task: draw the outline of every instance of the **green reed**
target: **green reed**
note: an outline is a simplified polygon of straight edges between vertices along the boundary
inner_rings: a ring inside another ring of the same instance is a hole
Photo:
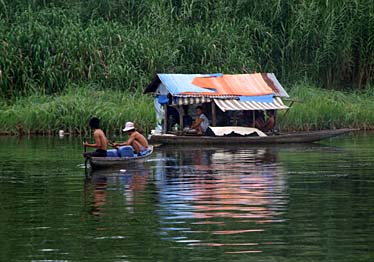
[[[280,129],[299,130],[327,129],[336,128],[345,128],[349,127],[353,128],[370,129],[374,129],[374,116],[372,113],[374,109],[374,105],[372,102],[374,98],[373,88],[369,87],[365,92],[346,92],[327,90],[315,87],[316,86],[305,84],[297,84],[291,89],[290,94],[292,98],[297,100],[286,115],[285,111],[279,113]],[[287,105],[291,102],[285,102]]]
[[[73,84],[84,85],[100,85],[103,89],[142,90],[156,72],[202,73],[211,72],[236,73],[259,72],[274,72],[283,83],[293,83],[302,79],[325,87],[341,89],[346,86],[361,90],[374,78],[374,2],[369,0],[339,1],[282,1],[278,0],[260,1],[225,0],[214,1],[178,0],[127,1],[119,0],[83,0],[49,1],[39,0],[27,1],[15,0],[11,1],[3,0],[0,4],[0,91],[2,97],[11,98],[35,93],[53,94],[61,92]]]
[[[22,97],[16,100],[12,104],[4,105],[0,112],[0,120],[1,132],[5,132],[11,134],[55,134],[61,129],[73,134],[78,134],[85,135],[90,132],[88,122],[91,117],[96,116],[100,118],[102,128],[109,134],[119,134],[121,131],[126,121],[132,121],[140,128],[147,132],[154,126],[155,118],[155,114],[153,108],[153,102],[151,96],[145,96],[139,92],[126,93],[114,90],[103,90],[92,87],[82,87],[72,86],[59,96],[50,96],[37,93],[26,97]]]
[[[61,129],[74,134],[86,135],[90,133],[87,123],[92,116],[98,116],[102,121],[102,127],[107,133],[109,137],[119,135],[126,121],[132,121],[147,134],[155,125],[155,115],[153,101],[151,95],[145,95],[138,91],[134,92],[126,92],[115,90],[105,90],[92,86],[85,87],[75,86],[70,86],[63,94],[54,96],[44,95],[38,93],[25,97],[21,97],[10,103],[0,99],[0,124],[1,128],[0,133],[19,134],[55,134]],[[298,100],[286,115],[284,110],[279,112],[279,125],[282,130],[306,130],[340,128],[349,127],[367,129],[374,129],[373,103],[374,95],[372,87],[365,92],[347,93],[317,88],[313,85],[301,84],[295,84],[290,91],[292,98]],[[289,100],[284,103],[290,104]]]
[[[338,1],[283,1],[279,0],[259,1],[225,0],[154,0],[150,1],[122,0],[65,0],[47,1],[0,0],[0,126],[2,130],[14,133],[31,132],[53,133],[60,129],[78,133],[87,133],[86,121],[94,114],[103,118],[104,128],[111,132],[118,131],[123,122],[132,119],[145,129],[153,127],[154,117],[150,98],[140,94],[157,72],[176,73],[233,73],[274,72],[284,86],[294,86],[290,93],[304,101],[294,106],[281,125],[287,129],[315,129],[348,126],[373,127],[373,122],[370,89],[374,76],[374,2],[370,0]],[[351,89],[350,93],[328,92],[315,86],[341,90]],[[312,85],[297,84],[301,80]]]

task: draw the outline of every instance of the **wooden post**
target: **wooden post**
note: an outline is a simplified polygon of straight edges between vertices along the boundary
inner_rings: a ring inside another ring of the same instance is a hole
[[[213,99],[211,103],[212,103],[211,107],[212,115],[212,126],[216,126],[216,120],[217,122],[216,115],[216,109],[215,105],[214,100]]]
[[[251,111],[253,112],[253,123],[252,124],[255,129],[255,120],[256,122],[255,115],[255,110]]]
[[[178,109],[179,113],[179,121],[180,131],[182,131],[184,127],[183,124],[184,124],[183,121],[184,112],[183,111],[183,106],[181,105],[179,105],[179,111]]]
[[[277,130],[278,128],[277,117],[278,119],[277,114],[277,110],[274,110],[274,125],[273,130]]]
[[[167,108],[168,106],[166,103],[164,106],[164,123],[163,134],[166,134],[167,133],[168,123],[168,112]]]

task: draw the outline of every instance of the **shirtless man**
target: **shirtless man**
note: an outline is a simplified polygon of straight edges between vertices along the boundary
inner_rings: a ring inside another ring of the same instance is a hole
[[[135,153],[140,153],[145,151],[148,150],[148,142],[146,138],[141,134],[137,131],[136,131],[133,123],[131,122],[127,122],[123,131],[128,133],[129,134],[129,138],[126,142],[118,143],[113,143],[112,146],[116,147],[129,145],[133,147]]]
[[[84,157],[106,157],[107,155],[107,139],[103,131],[99,128],[100,121],[98,118],[94,117],[90,119],[89,125],[93,130],[93,131],[95,142],[94,144],[90,144],[86,141],[82,142],[85,147],[91,147],[96,148],[96,151],[92,152],[87,152],[83,153]]]
[[[263,112],[257,115],[256,118],[255,123],[255,127],[259,129],[264,132],[267,132],[272,130],[275,126],[275,115],[274,110],[268,110],[267,113],[267,119],[268,120],[264,121],[264,116]]]

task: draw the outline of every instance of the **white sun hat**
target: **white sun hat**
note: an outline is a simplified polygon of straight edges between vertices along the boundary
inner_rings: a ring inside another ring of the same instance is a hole
[[[130,122],[126,122],[125,127],[123,130],[125,132],[135,129],[134,124],[135,123]]]

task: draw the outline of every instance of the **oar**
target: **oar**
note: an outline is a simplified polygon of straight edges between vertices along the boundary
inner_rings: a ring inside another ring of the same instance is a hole
[[[108,143],[111,147],[116,148],[118,147],[113,145],[115,142],[115,140],[110,140]]]
[[[88,138],[87,140],[87,137],[84,137],[83,140],[83,142],[87,142]],[[84,152],[87,152],[87,148],[85,144],[84,147]]]

